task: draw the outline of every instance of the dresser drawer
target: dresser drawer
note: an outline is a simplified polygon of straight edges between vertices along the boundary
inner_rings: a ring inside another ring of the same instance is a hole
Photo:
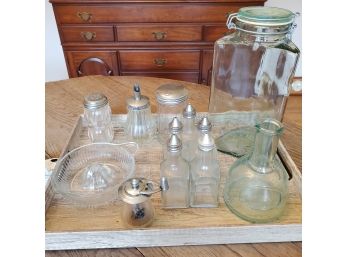
[[[117,37],[118,41],[200,41],[202,37],[202,27],[198,25],[197,26],[193,25],[147,25],[140,24],[136,25],[123,25],[117,26]]]
[[[198,83],[199,81],[199,72],[167,72],[163,73],[155,72],[124,72],[120,75],[129,76],[141,76],[148,77],[165,78],[169,79],[185,81],[194,83]]]
[[[62,41],[65,42],[113,42],[114,40],[114,31],[112,26],[63,26],[61,27],[61,31]]]
[[[229,33],[233,32],[227,28],[226,25],[205,25],[203,29],[203,39],[204,41],[213,42]]]
[[[147,70],[199,70],[200,51],[176,51],[168,50],[146,51],[124,51],[120,50],[119,53],[121,65],[121,70],[124,71]]]
[[[226,13],[231,12],[235,12],[242,6],[238,4],[234,5],[228,4],[208,5],[210,4],[188,4],[184,3],[180,4],[174,3],[168,3],[164,4],[120,4],[98,5],[57,5],[53,7],[58,24],[94,23],[143,22],[222,22],[226,22]],[[255,5],[255,3],[250,3],[250,5]]]

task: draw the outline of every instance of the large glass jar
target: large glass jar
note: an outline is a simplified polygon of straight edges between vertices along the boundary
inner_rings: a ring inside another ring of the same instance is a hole
[[[268,222],[277,218],[282,214],[287,200],[288,190],[288,176],[286,171],[280,160],[276,156],[277,148],[279,139],[283,131],[283,127],[281,123],[274,119],[268,119],[255,126],[256,130],[255,141],[252,153],[239,159],[231,166],[227,180],[224,189],[224,199],[227,206],[233,213],[246,220],[257,223]]]
[[[218,149],[240,156],[246,153],[251,142],[249,132],[253,130],[243,128],[252,126],[266,118],[274,118],[281,121],[283,115],[300,52],[290,38],[291,33],[295,26],[294,22],[295,14],[285,9],[269,7],[246,7],[240,9],[238,13],[229,15],[227,23],[228,29],[234,29],[234,32],[220,39],[215,42],[209,110],[211,120],[215,121],[214,128],[214,134],[220,136],[227,135],[224,139],[215,141]],[[220,149],[219,142],[224,142],[224,149]]]

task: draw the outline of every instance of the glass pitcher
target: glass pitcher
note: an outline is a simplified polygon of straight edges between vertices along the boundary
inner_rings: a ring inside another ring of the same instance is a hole
[[[291,34],[296,25],[294,24],[295,14],[285,9],[270,7],[246,7],[240,9],[238,13],[232,14],[228,17],[227,23],[228,29],[234,29],[233,33],[223,37],[215,42],[211,88],[209,104],[209,112],[211,119],[214,123],[214,135],[220,136],[216,141],[218,149],[236,156],[241,156],[250,150],[254,131],[252,127],[264,119],[273,117],[281,122],[283,115],[300,52],[296,46],[291,40]]]

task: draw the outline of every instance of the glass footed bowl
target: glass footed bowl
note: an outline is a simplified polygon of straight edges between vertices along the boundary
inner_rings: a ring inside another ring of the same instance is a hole
[[[104,205],[116,200],[117,198],[118,187],[126,180],[134,175],[135,165],[134,154],[139,146],[135,143],[131,142],[122,144],[104,143],[93,143],[79,147],[69,152],[58,161],[52,175],[52,182],[53,188],[65,198],[75,204],[82,207],[94,207]]]

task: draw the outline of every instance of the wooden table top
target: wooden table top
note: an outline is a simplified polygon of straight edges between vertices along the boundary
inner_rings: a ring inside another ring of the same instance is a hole
[[[72,129],[79,115],[83,113],[83,97],[89,93],[95,91],[102,92],[108,97],[113,114],[126,113],[125,98],[131,96],[134,83],[141,84],[142,93],[150,98],[152,112],[156,112],[155,89],[161,85],[174,80],[144,77],[118,77],[90,76],[47,83],[45,88],[46,92],[46,105],[45,158],[54,158],[59,156],[70,135]],[[51,251],[46,251],[46,256],[50,257],[57,256],[160,256],[236,256],[242,257],[275,256],[279,257],[286,256],[296,257],[302,255],[302,242],[287,242],[285,243],[232,244],[223,245],[186,246],[118,249],[83,250]],[[289,153],[300,170],[302,169],[302,95],[290,96],[285,112],[283,122],[285,129],[282,140]],[[198,112],[204,112],[208,110],[210,88],[206,86],[180,81],[189,91],[189,99]]]

